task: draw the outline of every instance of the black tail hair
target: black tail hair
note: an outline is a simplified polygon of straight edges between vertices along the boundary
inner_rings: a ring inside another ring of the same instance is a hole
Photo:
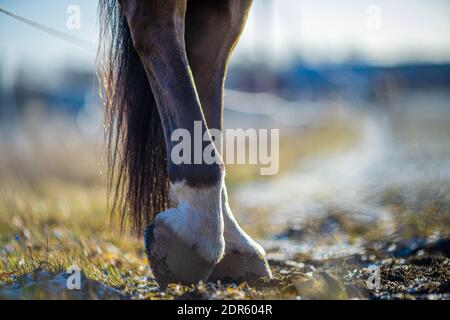
[[[104,104],[105,138],[106,142],[108,171],[107,179],[108,191],[108,207],[111,214],[118,213],[120,218],[120,222],[122,229],[129,219],[132,232],[141,236],[144,227],[151,222],[155,214],[168,208],[168,179],[165,142],[160,118],[152,91],[142,63],[138,54],[133,46],[129,28],[125,18],[121,12],[119,1],[115,0],[99,0],[100,33],[98,58],[99,66],[100,91]]]

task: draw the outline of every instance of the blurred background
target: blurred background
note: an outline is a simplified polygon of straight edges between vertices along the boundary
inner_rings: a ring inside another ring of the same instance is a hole
[[[231,60],[225,93],[225,126],[231,128],[280,128],[280,171],[276,176],[260,177],[257,165],[230,165],[227,169],[232,204],[239,219],[251,235],[264,239],[266,248],[276,245],[286,251],[318,248],[317,241],[293,245],[287,241],[297,225],[313,217],[340,216],[372,226],[364,236],[375,230],[385,238],[419,239],[447,237],[449,230],[450,136],[450,3],[446,0],[413,1],[363,0],[329,1],[321,0],[255,0],[246,29]],[[98,23],[96,10],[97,2],[88,0],[18,0],[12,1],[0,0],[0,7],[64,33],[75,44],[30,26],[0,12],[0,222],[0,246],[11,246],[10,252],[22,250],[14,237],[18,234],[31,243],[41,243],[45,237],[59,237],[89,228],[100,235],[109,230],[106,206],[102,115],[95,68]],[[338,255],[355,249],[351,234],[332,241],[335,245],[315,254]],[[73,13],[79,13],[79,25],[73,25]]]

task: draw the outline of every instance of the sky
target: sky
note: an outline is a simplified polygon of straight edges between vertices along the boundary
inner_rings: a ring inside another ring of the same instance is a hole
[[[232,63],[249,60],[261,60],[274,65],[287,64],[292,58],[299,57],[311,63],[338,62],[356,56],[377,64],[394,64],[404,61],[413,60],[435,62],[450,62],[450,1],[446,0],[295,0],[254,0],[254,4],[244,33],[233,57]],[[82,69],[90,69],[94,68],[97,37],[97,1],[89,0],[0,0],[0,7],[25,17],[86,40],[92,44],[92,50],[82,49],[46,34],[0,13],[0,69],[3,76],[16,70],[33,68],[35,72],[48,73],[66,65]],[[80,8],[80,29],[68,29],[66,24],[71,15],[66,11],[72,4]]]

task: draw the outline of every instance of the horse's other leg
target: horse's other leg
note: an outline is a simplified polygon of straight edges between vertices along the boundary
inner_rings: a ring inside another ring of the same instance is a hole
[[[178,206],[157,214],[153,224],[146,229],[145,238],[147,255],[157,282],[163,287],[172,282],[179,282],[189,284],[207,280],[214,266],[222,257],[224,252],[223,221],[221,210],[221,193],[223,182],[223,165],[216,152],[216,161],[210,164],[205,163],[203,157],[195,162],[178,164],[171,157],[175,144],[170,137],[177,128],[193,134],[197,127],[194,122],[200,123],[201,134],[209,135],[189,66],[185,48],[185,28],[186,0],[121,0],[122,11],[125,15],[129,26],[133,42],[143,64],[158,107],[164,130],[168,159],[168,173],[173,192],[178,201]],[[183,151],[191,155],[190,161],[195,157],[195,143],[191,143],[191,149]],[[212,142],[207,142],[202,145],[201,151],[210,146]]]
[[[223,100],[223,89],[228,60],[245,24],[246,18],[252,2],[251,0],[228,0],[220,1],[198,0],[189,2],[186,17],[186,46],[188,57],[202,105],[203,110],[209,128],[222,130]],[[265,253],[262,247],[258,244],[240,228],[228,204],[227,191],[224,183],[222,191],[222,209],[225,227],[224,231],[225,243],[225,257],[215,267],[210,277],[211,281],[218,279],[224,280],[253,282],[261,277],[272,278],[270,269],[265,258]]]

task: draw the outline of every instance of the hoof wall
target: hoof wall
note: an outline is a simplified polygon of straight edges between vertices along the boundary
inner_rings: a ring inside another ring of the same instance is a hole
[[[272,279],[272,273],[265,257],[251,253],[241,253],[237,252],[226,254],[225,256],[214,268],[208,280],[216,282],[215,281],[219,280],[224,283],[235,283],[246,282],[250,284],[254,284],[261,280],[267,280]]]
[[[196,252],[195,247],[190,246],[176,235],[172,230],[163,224],[156,225],[151,224],[146,229],[144,234],[145,248],[148,260],[156,280],[159,285],[162,289],[166,288],[169,283],[193,284],[207,280],[215,264],[214,262],[210,262],[205,259]]]

